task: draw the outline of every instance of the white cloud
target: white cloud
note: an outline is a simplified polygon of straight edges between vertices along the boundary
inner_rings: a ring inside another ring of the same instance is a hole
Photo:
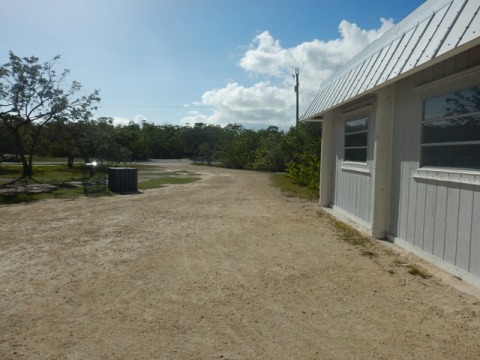
[[[240,123],[249,128],[262,128],[270,125],[287,124],[291,118],[291,110],[294,103],[292,96],[292,89],[287,89],[283,87],[273,86],[266,82],[260,82],[251,87],[246,87],[242,86],[237,83],[229,83],[224,88],[211,90],[204,93],[202,97],[202,106],[213,108],[213,114],[207,115],[198,112],[192,113],[182,120],[185,123],[193,124],[199,122],[211,124],[218,124],[223,126],[232,123]]]
[[[118,117],[114,116],[113,119],[113,125],[116,126],[125,126],[129,125],[130,122],[133,122],[137,124],[141,125],[144,120],[147,121],[149,120],[144,116],[142,115],[136,115],[133,120],[122,117]]]
[[[327,41],[317,39],[303,43],[291,48],[282,48],[280,40],[276,39],[266,30],[255,37],[239,62],[239,66],[250,74],[255,74],[268,80],[262,81],[250,87],[246,87],[234,82],[228,83],[224,88],[209,90],[203,94],[201,105],[214,108],[210,114],[201,113],[193,114],[183,119],[183,122],[192,124],[196,122],[225,125],[229,123],[240,123],[247,127],[258,128],[273,125],[285,129],[294,124],[295,110],[295,97],[293,89],[294,82],[292,75],[295,67],[300,68],[300,113],[309,105],[320,85],[326,79],[335,71],[393,26],[393,20],[381,19],[381,26],[377,29],[366,30],[359,28],[356,24],[343,20],[339,25],[339,38]]]

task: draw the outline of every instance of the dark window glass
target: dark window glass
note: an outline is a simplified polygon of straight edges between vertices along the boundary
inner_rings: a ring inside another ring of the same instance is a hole
[[[366,163],[367,159],[368,137],[368,123],[369,119],[368,116],[363,118],[352,119],[345,121],[345,128],[344,159],[345,161],[362,162]]]
[[[347,120],[345,124],[345,133],[349,133],[361,131],[367,131],[368,129],[368,117],[364,117],[359,119]]]
[[[365,147],[367,146],[368,138],[368,133],[366,132],[361,132],[363,133],[358,133],[346,135],[345,138],[345,147],[356,147],[361,146]]]
[[[477,112],[480,112],[480,87],[476,86],[471,88],[461,90],[429,99],[425,100],[424,113],[424,120],[427,120]]]
[[[366,162],[367,160],[367,149],[365,148],[357,148],[353,149],[345,149],[345,161],[362,162]]]
[[[480,140],[480,116],[471,116],[467,117],[444,120],[440,120],[424,123],[423,128],[423,143],[426,144],[430,143],[453,142],[478,141]]]
[[[475,144],[473,145],[461,145],[439,146],[427,146],[423,147],[423,166],[447,167],[456,168],[476,169],[480,169],[480,144]]]
[[[480,114],[480,86],[475,86],[425,100],[424,105],[424,112],[422,122],[422,153],[421,160],[422,166],[474,169],[480,169]]]

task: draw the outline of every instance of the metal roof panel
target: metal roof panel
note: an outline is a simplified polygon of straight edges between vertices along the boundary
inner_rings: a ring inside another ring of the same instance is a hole
[[[471,21],[462,38],[458,44],[457,46],[460,46],[480,36],[480,4],[476,3],[476,9],[474,6],[472,10],[475,10],[472,15]]]
[[[385,77],[381,80],[385,81],[397,76],[400,72],[404,65],[406,60],[405,59],[406,55],[408,56],[414,48],[417,42],[412,42],[412,38],[418,26],[408,31],[405,35],[404,35],[393,56],[392,55],[391,67],[390,71],[385,73]]]
[[[459,10],[464,6],[464,0],[458,0],[452,2],[445,13],[445,14],[439,23],[437,28],[425,50],[417,65],[417,66],[433,59],[436,57],[438,52],[444,43],[449,31],[452,27],[452,23],[457,19]]]
[[[380,52],[377,52],[376,54],[369,59],[366,69],[364,70],[362,82],[361,82],[357,92],[361,93],[368,89],[368,86],[370,78],[372,71],[367,69],[372,69],[375,64],[377,61],[380,54]]]
[[[345,97],[341,100],[349,99],[355,96],[355,86],[357,85],[361,78],[361,72],[363,66],[363,62],[362,64],[358,64],[355,68],[355,71],[352,78],[349,82],[349,86],[345,86]]]
[[[385,55],[383,59],[382,65],[377,72],[374,77],[372,83],[373,87],[384,81],[386,78],[385,74],[390,72],[392,67],[392,59],[403,37],[403,34],[401,37],[396,39],[392,42]]]
[[[310,117],[334,107],[394,79],[403,74],[410,73],[416,68],[457,47],[480,37],[480,0],[428,0],[403,20],[366,48],[323,83],[317,95],[306,111],[304,118]]]
[[[379,51],[377,59],[373,66],[371,71],[369,75],[366,80],[367,88],[368,89],[373,88],[378,80],[377,75],[378,73],[380,77],[382,64],[384,63],[386,55],[388,52],[389,48],[391,44],[388,46],[383,48]]]
[[[397,65],[390,75],[390,79],[411,69],[411,67],[409,67],[409,63],[411,63],[411,59],[418,48],[421,44],[421,40],[430,21],[433,16],[421,22],[420,22],[414,30],[411,38],[409,46],[405,49],[397,63]]]
[[[428,18],[423,21],[427,24],[423,34],[418,43],[415,49],[406,65],[404,72],[410,69],[412,69],[419,64],[420,60],[425,52],[440,24],[442,19],[444,18],[445,14],[448,9],[449,4],[435,12],[432,12]]]
[[[458,16],[449,33],[443,45],[440,49],[437,55],[438,56],[447,52],[457,47],[472,24],[472,21],[478,11],[479,3],[470,2],[466,2],[461,10],[458,14]]]

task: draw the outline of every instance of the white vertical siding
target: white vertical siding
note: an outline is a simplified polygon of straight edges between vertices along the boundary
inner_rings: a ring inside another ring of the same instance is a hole
[[[476,191],[474,195],[473,201],[472,220],[471,243],[470,250],[470,267],[469,271],[474,274],[480,274],[480,221],[478,221],[480,218],[480,192]]]
[[[480,52],[475,48],[467,52],[430,68],[414,76],[404,79],[397,84],[392,167],[392,184],[391,201],[390,234],[446,262],[480,277],[480,175],[475,172],[459,172],[419,169],[422,95],[413,89],[420,84],[425,88],[428,83],[480,64]],[[464,86],[462,77],[449,81],[449,86],[460,88]],[[468,75],[469,82],[480,83],[480,75]],[[440,92],[443,85],[436,85]]]
[[[444,183],[437,187],[436,196],[436,204],[434,220],[434,224],[433,237],[434,241],[433,245],[432,254],[440,259],[444,259],[445,249],[445,232],[446,226],[447,206],[447,202],[448,190]]]
[[[336,210],[340,210],[345,215],[360,221],[362,225],[368,226],[372,221],[372,185],[373,187],[372,175],[368,170],[371,166],[373,139],[374,116],[371,114],[369,120],[369,140],[368,159],[367,164],[363,166],[363,169],[356,169],[355,166],[351,167],[345,166],[343,161],[344,155],[344,136],[345,116],[339,111],[334,111],[334,128],[333,132],[334,142],[334,177],[333,181],[334,185],[334,197],[333,205]]]
[[[456,254],[456,265],[461,268],[468,271],[470,264],[470,247],[472,223],[472,211],[474,192],[474,186],[462,184],[460,192],[458,219],[457,249]]]
[[[336,174],[337,179],[336,184],[335,201],[334,206],[345,213],[363,221],[364,224],[370,224],[372,220],[371,201],[371,189],[372,183],[371,175],[366,173],[358,173],[354,171],[342,169],[340,164],[337,163],[337,170]]]

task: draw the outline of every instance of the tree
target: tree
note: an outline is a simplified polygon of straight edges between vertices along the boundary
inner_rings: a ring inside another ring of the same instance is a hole
[[[307,186],[313,189],[318,189],[319,183],[320,162],[321,142],[320,142],[322,130],[318,123],[299,123],[298,126],[291,128],[286,135],[284,147],[286,155],[286,165],[288,176],[294,183]]]
[[[255,160],[256,151],[260,144],[261,139],[259,134],[253,130],[249,130],[237,125],[227,125],[226,130],[229,138],[227,144],[221,153],[221,158],[223,166],[230,168],[247,169],[253,169]]]
[[[8,154],[11,159],[14,155],[16,159],[16,153],[12,153],[12,149],[14,148],[13,138],[9,132],[7,132],[6,128],[2,122],[0,122],[0,162],[3,160],[5,155]]]
[[[148,158],[148,154],[147,147],[144,140],[144,136],[142,130],[139,125],[131,121],[127,126],[116,126],[114,131],[115,135],[115,142],[123,148],[129,149],[131,156],[134,160],[144,160]]]
[[[48,62],[41,64],[38,58],[33,56],[21,58],[10,51],[8,63],[0,67],[0,120],[11,135],[18,155],[22,164],[23,169],[21,178],[32,177],[32,159],[40,139],[41,133],[45,125],[54,119],[67,119],[75,121],[86,120],[91,117],[91,111],[97,108],[94,105],[100,100],[98,89],[88,96],[75,97],[81,89],[81,84],[74,80],[68,89],[64,84],[69,71],[65,70],[60,74],[55,73],[54,66],[59,56]]]
[[[257,131],[261,138],[260,144],[256,150],[255,155],[255,161],[253,166],[255,170],[278,172],[283,172],[285,169],[286,154],[284,148],[284,135],[283,131],[278,131],[277,127],[271,126],[264,130]]]

